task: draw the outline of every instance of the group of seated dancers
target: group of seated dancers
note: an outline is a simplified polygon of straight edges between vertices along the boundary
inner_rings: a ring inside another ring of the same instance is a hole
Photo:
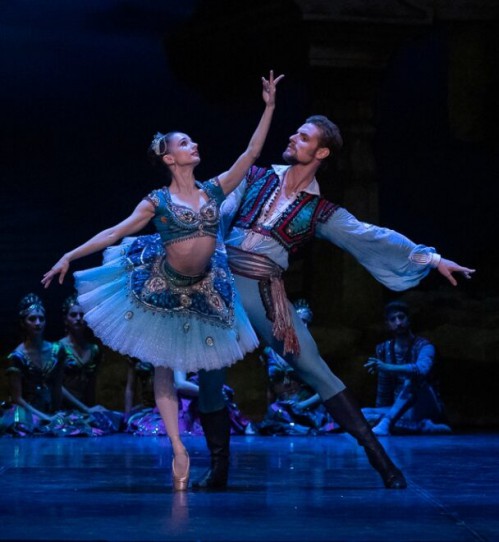
[[[23,436],[33,435],[60,436],[101,436],[121,431],[141,436],[167,435],[166,428],[154,400],[154,365],[123,355],[127,375],[123,398],[123,410],[110,409],[97,403],[97,383],[105,349],[98,343],[85,322],[83,310],[75,294],[70,296],[62,304],[62,314],[66,335],[57,341],[45,341],[46,310],[42,301],[36,294],[27,294],[21,301],[19,307],[19,323],[24,340],[4,359],[4,374],[8,381],[9,396],[0,404],[0,435]],[[374,356],[369,358],[365,365],[369,372],[377,372],[376,407],[362,409],[371,424],[376,435],[447,433],[452,429],[445,423],[445,414],[435,378],[435,348],[428,340],[414,335],[410,329],[409,308],[404,302],[394,301],[385,307],[385,322],[391,337],[376,347]],[[235,402],[234,390],[225,384],[224,394],[230,417],[232,435],[320,435],[337,432],[341,429],[324,407],[320,398],[282,357],[269,347],[265,347],[259,355],[268,376],[267,405],[265,416],[257,420],[242,413]],[[196,374],[175,371],[174,378],[179,401],[179,426],[182,434],[203,435],[197,404],[199,389]],[[305,326],[312,321],[312,311],[306,300],[300,299],[293,303]]]

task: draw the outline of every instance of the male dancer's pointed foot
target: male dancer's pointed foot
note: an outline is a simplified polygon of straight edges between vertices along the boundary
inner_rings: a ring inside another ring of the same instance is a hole
[[[381,454],[377,451],[374,452],[368,449],[365,449],[369,462],[382,478],[385,488],[390,489],[407,489],[407,482],[401,470],[396,467],[386,454],[382,452]]]
[[[369,463],[378,473],[381,477],[386,488],[389,489],[407,489],[407,484],[406,480],[400,469],[395,466],[382,446],[379,443],[379,447],[370,445],[364,447]],[[373,439],[377,440],[373,434]]]
[[[370,464],[380,475],[386,488],[389,489],[406,489],[407,483],[401,471],[396,467],[375,435],[367,421],[363,415],[355,399],[349,390],[345,389],[324,402],[326,408],[336,422],[346,431],[353,436],[364,449]]]
[[[174,491],[186,491],[188,488],[190,472],[190,459],[186,450],[184,454],[178,454],[174,455],[172,462],[172,475],[173,487]],[[177,464],[176,468],[176,459],[180,459],[179,455],[180,456],[186,456],[186,463],[184,458],[182,458],[183,468]]]
[[[386,474],[383,478],[384,484],[387,489],[407,489],[407,482],[403,474],[399,469],[395,469],[395,470],[391,472]]]

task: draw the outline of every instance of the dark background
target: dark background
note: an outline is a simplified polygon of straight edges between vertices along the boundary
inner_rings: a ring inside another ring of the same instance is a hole
[[[130,0],[70,2],[1,1],[1,87],[2,241],[0,314],[2,355],[8,353],[19,341],[16,306],[21,297],[30,290],[42,295],[48,310],[47,339],[61,337],[60,303],[72,291],[70,279],[43,292],[38,281],[61,255],[100,230],[124,218],[160,180],[145,159],[147,147],[155,131],[183,130],[199,143],[202,162],[196,173],[203,180],[227,168],[244,148],[261,113],[260,78],[272,68],[287,75],[279,88],[278,105],[270,137],[259,163],[279,162],[288,137],[309,113],[318,113],[308,60],[308,42],[300,12],[292,1],[244,2]],[[491,394],[497,377],[499,337],[499,289],[497,283],[498,120],[497,89],[498,32],[491,32],[486,54],[462,40],[456,43],[449,25],[437,24],[400,46],[385,69],[374,105],[375,142],[380,222],[408,235],[412,240],[434,246],[448,258],[478,269],[472,283],[460,284],[457,293],[435,273],[407,297],[416,306],[415,326],[447,344],[459,344],[459,329],[473,329],[475,362],[472,354],[461,356],[448,346],[447,362],[456,362],[447,372],[447,396],[457,424],[494,424],[499,416]],[[383,336],[381,317],[367,325],[367,332],[339,326],[337,316],[319,308],[329,301],[327,280],[320,298],[308,299],[319,315],[315,331],[327,361],[338,360],[337,369],[363,395],[362,402],[372,400],[373,384],[359,368],[352,372],[350,361],[360,362]],[[239,364],[232,377],[237,392],[252,414],[258,414],[262,393],[237,388],[243,380],[261,388],[263,381],[261,366]],[[123,373],[120,361],[113,360],[103,378],[102,397],[121,393]],[[342,179],[332,179],[334,168],[328,174],[328,194],[342,204]],[[98,255],[74,263],[73,270],[98,264]],[[469,55],[481,59],[459,70],[455,63]],[[333,331],[343,338],[331,346],[326,339]],[[298,286],[294,293],[298,296],[308,292]],[[301,285],[308,281],[304,265]],[[383,301],[393,296],[384,291]]]

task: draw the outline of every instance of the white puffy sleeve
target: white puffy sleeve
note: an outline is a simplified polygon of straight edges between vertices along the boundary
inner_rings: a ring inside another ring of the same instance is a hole
[[[343,208],[338,208],[326,222],[317,224],[316,233],[317,237],[327,240],[348,252],[380,282],[391,290],[400,291],[416,286],[430,271],[432,267],[436,267],[440,259],[434,248],[423,245],[417,245],[409,239],[396,231],[362,222],[358,220],[351,214]]]

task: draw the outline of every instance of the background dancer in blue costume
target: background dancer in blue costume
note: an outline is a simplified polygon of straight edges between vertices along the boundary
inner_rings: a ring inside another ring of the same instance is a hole
[[[263,351],[268,379],[268,387],[267,394],[270,401],[265,415],[262,421],[251,425],[251,429],[262,435],[318,435],[334,431],[336,427],[334,421],[323,405],[320,396],[306,383],[299,377],[294,369],[278,354],[268,345]],[[302,298],[292,303],[306,328],[313,318],[313,313],[307,302]]]
[[[63,300],[62,310],[66,335],[58,341],[60,346],[65,350],[64,372],[62,392],[63,396],[63,405],[68,408],[76,408],[84,414],[83,418],[89,422],[93,428],[94,433],[104,435],[119,431],[123,418],[122,413],[109,410],[101,405],[96,404],[97,379],[102,361],[102,353],[99,345],[92,341],[92,335],[85,321],[83,308],[78,303],[76,293]],[[73,411],[73,416],[77,415]]]
[[[197,144],[186,134],[179,132],[156,134],[149,148],[150,156],[169,171],[172,179],[168,185],[149,194],[124,221],[99,233],[80,246],[64,255],[41,280],[46,288],[57,275],[61,284],[72,261],[107,248],[103,266],[75,273],[78,300],[85,312],[85,319],[93,331],[105,344],[122,353],[155,365],[154,382],[156,403],[164,420],[173,449],[172,473],[175,490],[187,490],[189,471],[189,457],[179,436],[177,395],[173,381],[173,370],[194,371],[225,368],[240,359],[257,345],[257,339],[236,295],[223,243],[219,237],[219,208],[226,195],[236,188],[249,168],[259,156],[269,129],[275,106],[276,85],[283,76],[275,78],[271,70],[269,79],[262,78],[265,110],[246,150],[227,171],[203,184],[195,180],[194,170],[200,161]],[[121,245],[110,247],[119,240],[143,229],[152,219],[159,234],[124,240]]]
[[[19,304],[19,320],[23,337],[22,341],[7,357],[5,371],[9,382],[10,408],[0,416],[0,434],[5,433],[18,436],[52,434],[50,425],[60,414],[62,399],[62,386],[65,352],[58,343],[49,342],[43,338],[46,325],[46,312],[41,299],[36,295],[31,293],[23,297]]]
[[[376,407],[363,409],[363,414],[370,423],[376,423],[372,432],[380,437],[392,434],[427,434],[450,433],[451,429],[445,422],[444,406],[439,393],[436,375],[436,348],[428,339],[416,335],[412,332],[409,307],[404,301],[392,301],[385,306],[385,323],[392,337],[376,346],[375,356],[369,358],[365,366],[370,374],[378,374]]]
[[[19,320],[24,340],[7,357],[5,369],[9,385],[9,401],[5,410],[0,408],[0,435],[65,437],[76,436],[99,436],[118,430],[123,415],[107,411],[94,412],[63,387],[63,380],[67,364],[75,361],[71,354],[61,342],[52,342],[45,340],[46,314],[42,301],[37,295],[31,293],[23,297],[19,306]],[[68,401],[64,408],[62,402],[64,396]]]

